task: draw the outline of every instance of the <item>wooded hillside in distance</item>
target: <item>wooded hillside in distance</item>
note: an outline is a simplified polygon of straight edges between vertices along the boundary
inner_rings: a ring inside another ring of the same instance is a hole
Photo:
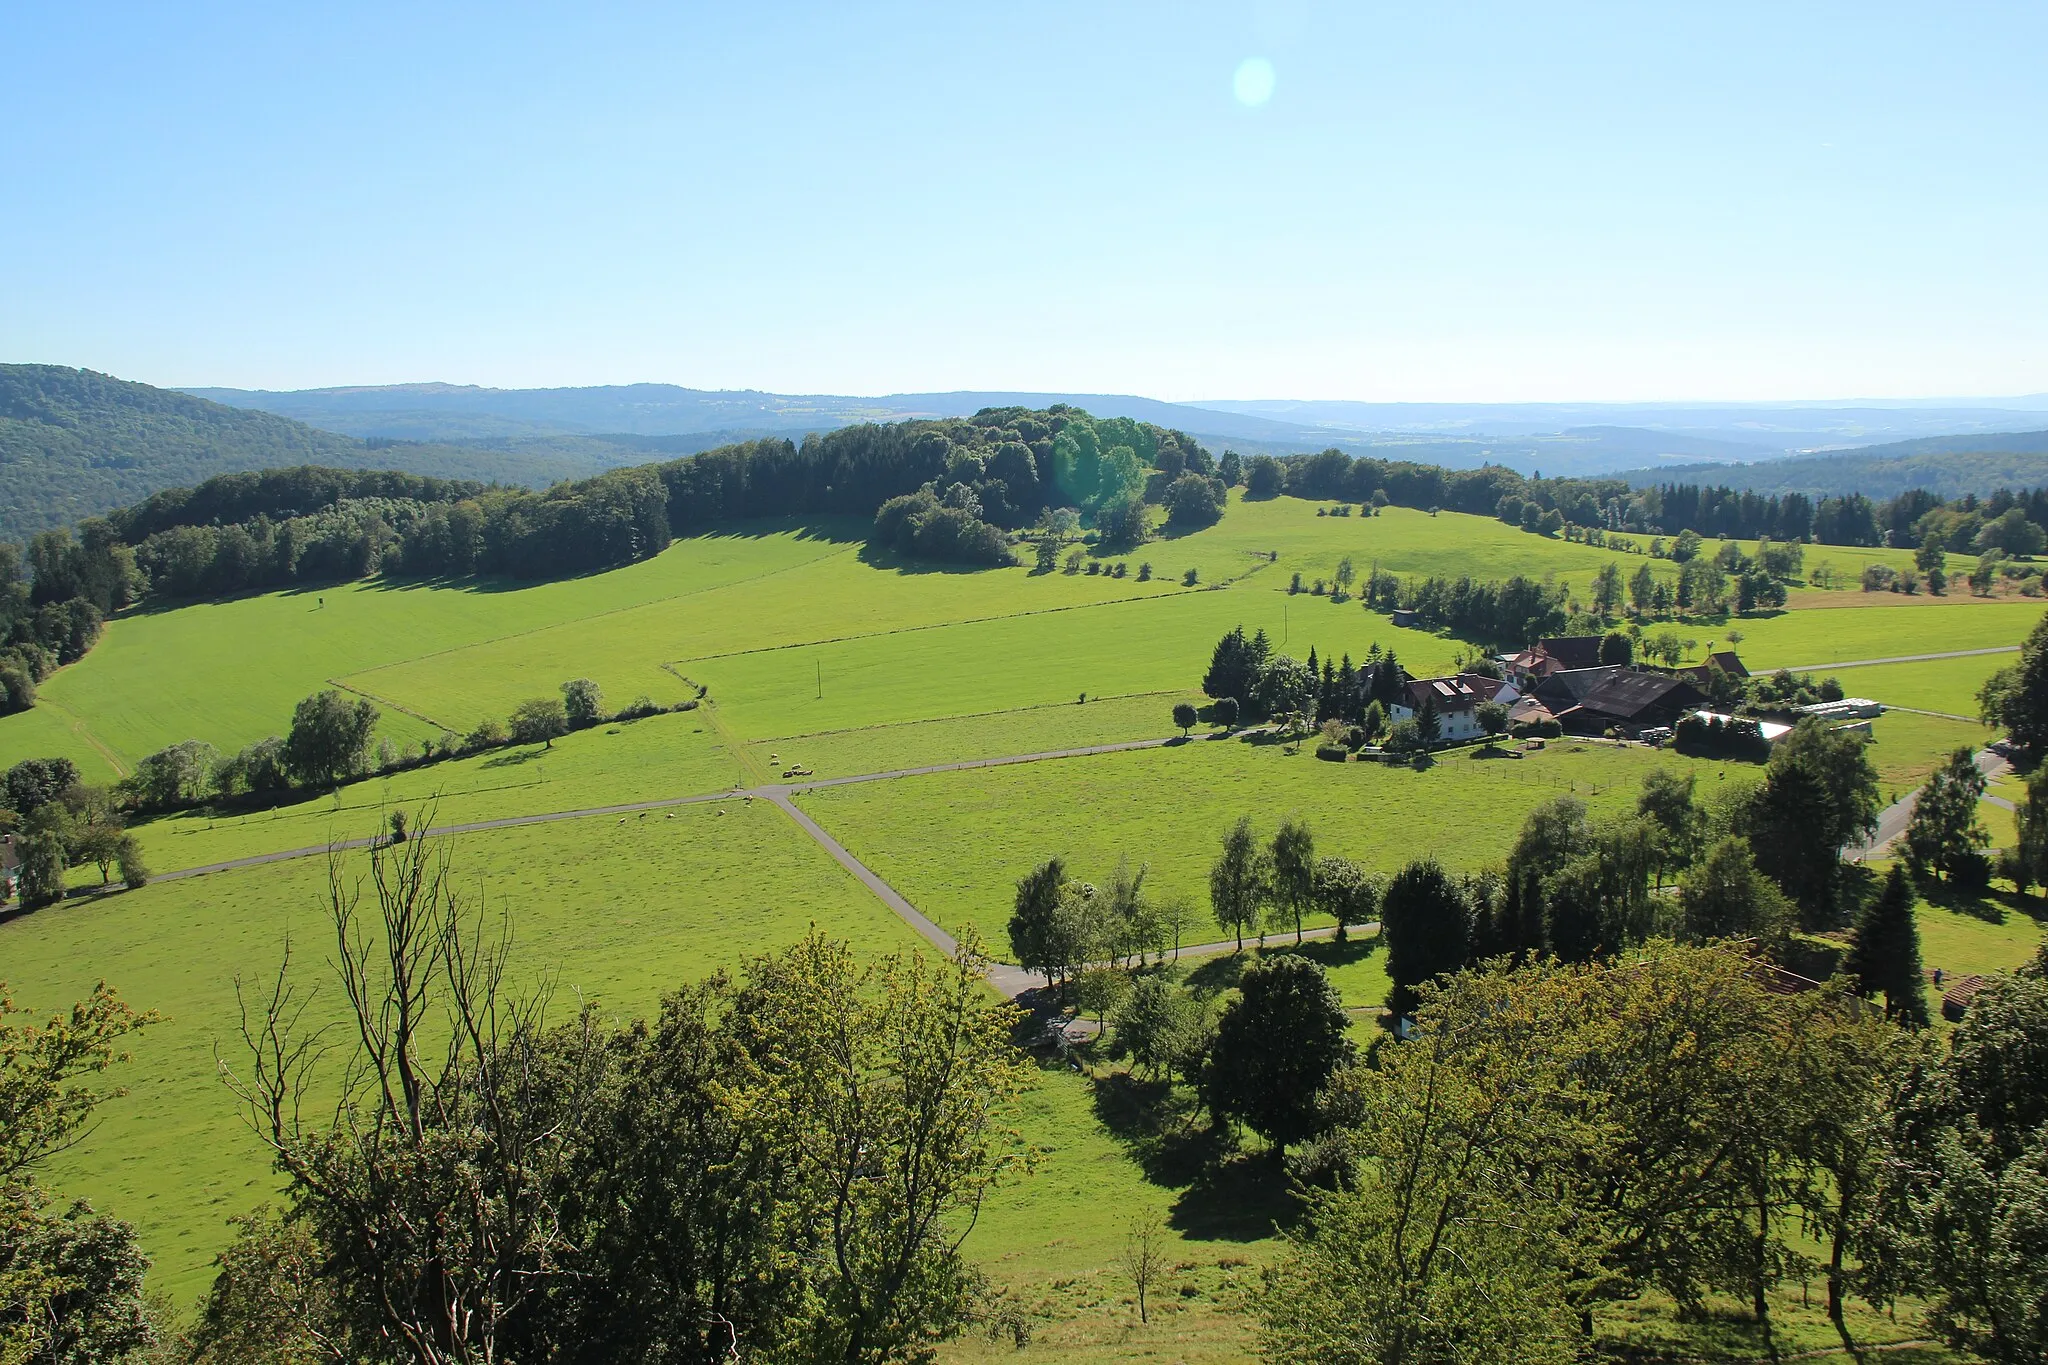
[[[1839,496],[1857,492],[1872,498],[1890,498],[1915,487],[1947,497],[2048,481],[2048,430],[1970,436],[1925,438],[1830,453],[1735,465],[1673,465],[1629,471],[1619,476],[1637,487],[1676,481],[1718,484],[1767,496],[1800,493],[1812,496]]]
[[[16,540],[122,506],[162,489],[197,483],[218,473],[313,464],[355,469],[399,467],[412,472],[446,477],[540,485],[590,469],[589,463],[552,454],[524,455],[448,446],[369,443],[262,412],[229,407],[193,396],[84,370],[48,365],[0,365],[0,539]]]

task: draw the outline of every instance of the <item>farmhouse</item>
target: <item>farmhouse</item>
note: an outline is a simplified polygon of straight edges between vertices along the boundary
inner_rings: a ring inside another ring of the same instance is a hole
[[[1502,659],[1511,679],[1520,682],[1539,680],[1562,672],[1595,668],[1600,665],[1601,636],[1543,638],[1530,648]]]
[[[1717,669],[1731,678],[1744,679],[1752,676],[1735,651],[1731,650],[1711,651],[1704,662],[1675,670],[1675,675],[1699,686],[1705,686],[1710,683],[1712,670]]]
[[[1485,733],[1476,716],[1479,703],[1495,700],[1512,703],[1521,695],[1509,684],[1480,674],[1463,673],[1450,677],[1408,680],[1404,687],[1404,701],[1388,708],[1389,717],[1396,721],[1412,718],[1426,703],[1433,705],[1440,718],[1440,738],[1447,742],[1481,737]]]
[[[1687,712],[1703,704],[1707,698],[1686,681],[1661,674],[1638,672],[1615,666],[1559,671],[1539,681],[1533,693],[1569,731],[1596,734],[1615,728],[1631,733],[1648,728],[1672,726]]]

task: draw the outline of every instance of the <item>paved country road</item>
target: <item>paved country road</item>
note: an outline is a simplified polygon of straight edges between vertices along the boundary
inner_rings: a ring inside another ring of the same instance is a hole
[[[1880,854],[1904,832],[1911,819],[1921,788],[1916,788],[1880,812],[1877,830],[1863,846],[1847,851],[1850,860],[1859,861]],[[1975,756],[1976,765],[1987,778],[1994,778],[2009,770],[2010,765],[2001,757],[1987,749],[1978,751]],[[2011,810],[2011,803],[2001,798],[1987,798]]]

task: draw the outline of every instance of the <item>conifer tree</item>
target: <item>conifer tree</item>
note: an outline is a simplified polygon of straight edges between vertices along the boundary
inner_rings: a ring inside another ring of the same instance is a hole
[[[1922,993],[1923,982],[1919,938],[1913,915],[1916,893],[1903,864],[1894,864],[1878,897],[1863,908],[1853,929],[1851,948],[1842,968],[1857,984],[1858,993],[1867,997],[1883,992],[1888,1016],[1918,1026],[1929,1021]]]

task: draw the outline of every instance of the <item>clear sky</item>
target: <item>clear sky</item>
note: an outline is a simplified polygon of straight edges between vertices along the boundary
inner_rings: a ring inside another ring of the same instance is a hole
[[[477,5],[12,3],[0,7],[0,359],[77,364],[161,384],[290,387],[435,379],[506,386],[630,382],[858,393],[964,388],[1138,392],[1154,396],[1476,400],[1996,395],[2048,391],[2048,4],[1455,3],[1214,5],[1190,3]]]

